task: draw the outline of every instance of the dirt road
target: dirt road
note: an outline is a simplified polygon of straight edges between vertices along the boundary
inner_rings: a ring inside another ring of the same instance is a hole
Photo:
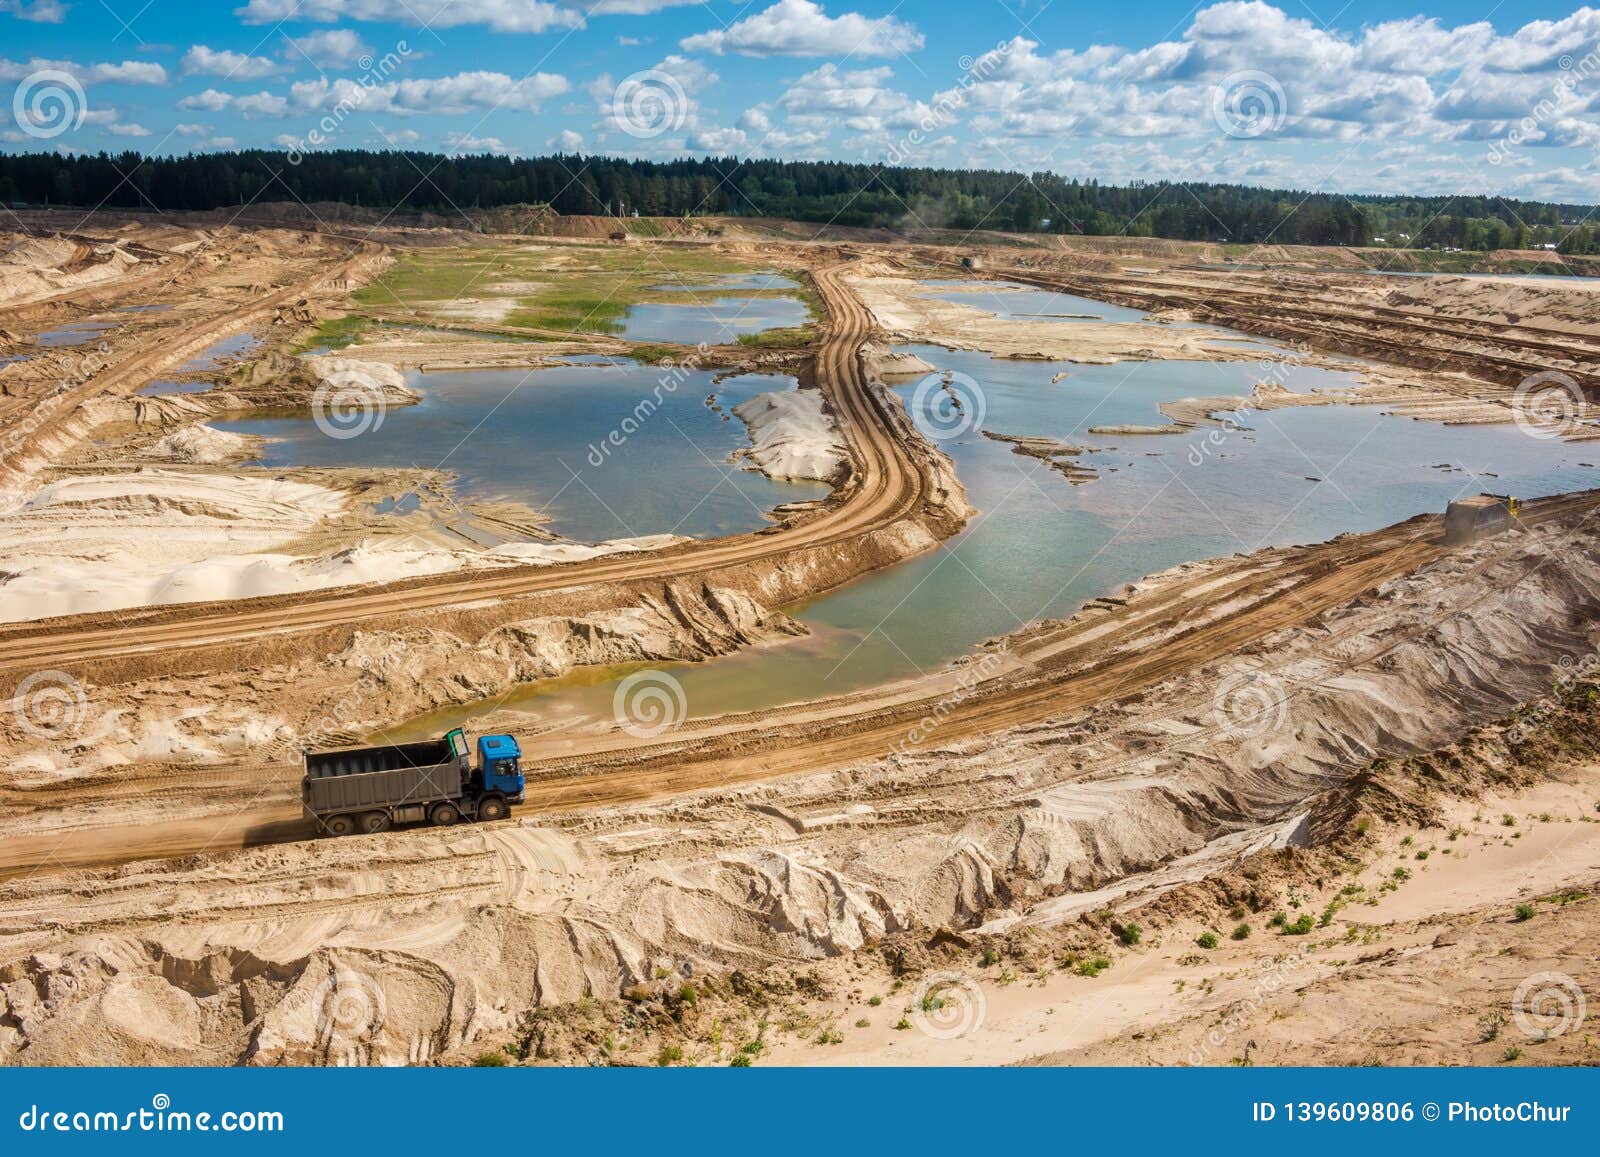
[[[657,553],[557,566],[527,567],[481,575],[418,579],[375,587],[345,588],[313,596],[282,596],[213,604],[188,604],[12,624],[0,628],[0,671],[19,673],[44,665],[89,675],[106,660],[136,655],[148,660],[145,670],[175,670],[183,655],[209,648],[226,648],[230,666],[248,662],[247,649],[265,637],[291,635],[335,624],[380,620],[390,626],[406,612],[494,601],[609,582],[637,582],[692,576],[755,563],[773,566],[798,548],[853,541],[925,509],[944,515],[946,498],[930,480],[927,459],[915,457],[867,383],[858,352],[871,333],[871,316],[841,280],[839,268],[818,269],[813,276],[829,310],[829,325],[816,357],[815,379],[833,407],[852,452],[853,468],[823,515],[781,531],[759,532],[678,547]]]
[[[622,803],[851,764],[905,748],[912,729],[936,714],[936,742],[943,744],[1131,697],[1169,677],[1217,661],[1288,627],[1302,624],[1444,556],[1438,516],[1424,516],[1378,531],[1307,547],[1275,549],[1221,562],[1194,581],[1158,584],[1144,597],[1023,632],[1008,646],[1005,662],[956,697],[954,674],[887,686],[874,692],[689,723],[659,742],[643,742],[623,732],[577,740],[533,738],[524,746],[528,764],[543,769],[530,784],[522,815]],[[55,794],[53,806],[93,815],[100,805],[133,795],[182,794],[192,808],[196,791],[213,797],[216,814],[160,824],[109,824],[9,838],[0,849],[0,878],[54,868],[102,865],[308,838],[297,801],[299,769],[290,765],[253,763],[207,769],[203,785],[175,783],[167,772],[148,779],[121,771],[103,783],[87,782]],[[1522,522],[1531,529],[1554,519],[1592,517],[1600,508],[1600,490],[1527,503]],[[241,795],[257,802],[234,811]],[[1376,656],[1362,653],[1347,662],[1369,662]]]

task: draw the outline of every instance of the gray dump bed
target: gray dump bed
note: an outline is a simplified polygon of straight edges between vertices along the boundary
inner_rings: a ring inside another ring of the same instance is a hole
[[[462,795],[461,762],[447,739],[423,742],[307,754],[304,802],[307,809],[319,815],[457,799]]]

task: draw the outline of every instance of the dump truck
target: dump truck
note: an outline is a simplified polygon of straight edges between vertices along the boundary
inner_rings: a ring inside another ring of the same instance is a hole
[[[426,822],[442,827],[468,820],[490,821],[505,818],[511,805],[524,801],[525,781],[520,766],[521,748],[511,735],[480,735],[474,765],[464,731],[456,728],[437,740],[306,753],[302,793],[304,814],[322,833],[333,836],[383,832],[395,825]]]
[[[1452,545],[1498,534],[1510,529],[1520,512],[1518,498],[1508,495],[1486,493],[1450,501],[1445,516],[1445,542]]]

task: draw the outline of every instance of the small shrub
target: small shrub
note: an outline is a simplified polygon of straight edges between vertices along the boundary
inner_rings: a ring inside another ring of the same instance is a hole
[[[673,1045],[664,1045],[657,1054],[656,1063],[659,1067],[667,1067],[681,1061],[683,1057],[683,1051],[681,1047]]]
[[[1232,939],[1236,941],[1242,941],[1249,938],[1252,930],[1250,925],[1245,922],[1240,922],[1233,930],[1231,934]]]
[[[1138,944],[1142,937],[1142,932],[1138,924],[1130,922],[1122,926],[1118,932],[1119,939],[1124,946],[1132,947]]]
[[[477,1056],[473,1062],[473,1067],[505,1067],[508,1063],[506,1055],[502,1052],[486,1052]]]
[[[911,1022],[907,1018],[903,1017],[892,1027],[898,1031],[909,1030],[912,1026]]]
[[[1076,974],[1083,977],[1093,978],[1112,966],[1111,961],[1102,956],[1097,955],[1078,962],[1075,968]]]
[[[855,1027],[860,1028],[865,1028],[870,1027],[870,1020],[865,1017],[860,1017],[855,1023]]]
[[[1514,913],[1514,919],[1518,922],[1523,922],[1533,918],[1536,914],[1536,909],[1531,903],[1521,903],[1516,906]]]
[[[870,1007],[878,1007],[882,1005],[883,1001],[883,997],[876,994],[869,998],[867,1002]]]
[[[1511,827],[1516,826],[1516,818],[1511,813],[1503,813],[1501,821],[1502,826]]]
[[[1501,1010],[1495,1009],[1480,1015],[1478,1019],[1478,1026],[1480,1033],[1480,1043],[1486,1043],[1496,1040],[1507,1019],[1506,1014]]]
[[[1303,913],[1294,923],[1285,923],[1281,930],[1283,935],[1306,935],[1313,929],[1315,922],[1310,913]]]
[[[981,960],[982,966],[987,967],[996,964],[1000,958],[999,954],[993,947],[985,946],[982,951]]]
[[[1519,1059],[1522,1055],[1520,1048],[1513,1046],[1507,1048],[1503,1054],[1502,1061],[1509,1062],[1513,1062]]]
[[[1214,949],[1219,945],[1219,937],[1214,933],[1210,931],[1205,931],[1196,940],[1197,945],[1203,949],[1209,950]]]
[[[738,1053],[730,1061],[729,1067],[752,1067],[752,1061],[750,1056],[743,1053]]]

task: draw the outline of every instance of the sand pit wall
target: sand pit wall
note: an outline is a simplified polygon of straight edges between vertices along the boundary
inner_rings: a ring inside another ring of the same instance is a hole
[[[37,1062],[405,1063],[428,1059],[503,1029],[529,1008],[617,995],[659,977],[803,964],[857,951],[870,942],[945,927],[1002,929],[1071,912],[1075,896],[1246,833],[1292,822],[1316,796],[1383,756],[1433,748],[1530,697],[1600,648],[1600,531],[1555,524],[1523,537],[1509,549],[1464,551],[1214,666],[1170,679],[1133,700],[943,748],[933,747],[833,771],[484,828],[285,845],[76,875],[70,904],[41,876],[0,885],[0,927],[10,963],[0,969],[0,1058]],[[1239,719],[1219,687],[1257,699],[1266,717],[1234,733],[1218,723]],[[363,999],[379,1013],[330,1028],[329,995]]]

